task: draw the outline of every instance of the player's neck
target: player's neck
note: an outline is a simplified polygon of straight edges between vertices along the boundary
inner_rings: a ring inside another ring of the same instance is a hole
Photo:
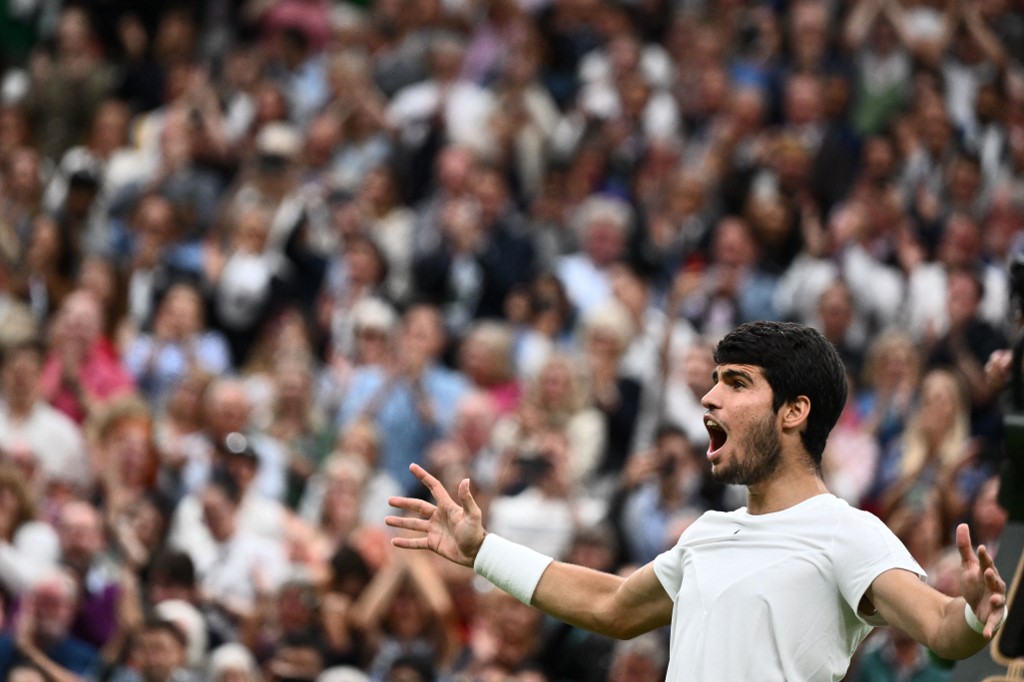
[[[828,492],[826,485],[818,473],[804,463],[793,463],[788,466],[783,466],[770,478],[760,483],[748,486],[747,512],[751,514],[764,514],[781,511],[800,503],[812,497]]]

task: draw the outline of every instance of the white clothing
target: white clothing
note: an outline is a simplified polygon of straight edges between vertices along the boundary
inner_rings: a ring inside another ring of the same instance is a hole
[[[488,124],[494,109],[494,99],[489,91],[468,81],[459,81],[445,86],[432,79],[410,85],[396,93],[387,110],[387,119],[391,125],[401,130],[403,137],[414,144],[422,142],[429,130],[429,121],[442,105],[448,135],[453,143],[466,145],[480,153],[492,152],[493,141]]]
[[[275,500],[283,499],[287,485],[286,477],[287,457],[283,447],[276,439],[259,433],[249,433],[247,436],[259,460],[259,467],[252,488],[265,497]],[[200,432],[184,436],[180,444],[180,450],[189,456],[181,472],[182,485],[186,494],[197,493],[209,482],[213,467],[214,447],[207,434]]]
[[[588,314],[612,298],[610,276],[607,271],[599,268],[585,254],[578,253],[560,257],[557,266],[557,276],[565,288],[568,298],[578,310],[582,318],[586,318]]]
[[[665,389],[663,413],[671,416],[672,421],[683,429],[692,443],[702,445],[708,442],[708,433],[704,421],[706,410],[700,403],[701,396],[696,396],[692,390],[681,377],[670,376]],[[673,370],[673,374],[679,374],[678,370]]]
[[[536,487],[530,487],[515,496],[499,496],[491,503],[489,525],[491,531],[514,542],[520,543],[549,556],[561,559],[570,546],[576,527],[570,503],[564,499],[546,498]]]
[[[906,309],[906,325],[917,339],[922,339],[930,331],[937,335],[942,335],[948,330],[947,299],[947,269],[939,262],[930,262],[919,265],[911,272],[907,288]],[[1009,316],[1009,289],[1006,276],[1000,268],[987,264],[980,273],[984,288],[984,295],[979,308],[979,316],[999,329],[1003,329]]]
[[[258,535],[239,532],[225,543],[217,546],[212,560],[196,566],[204,594],[216,600],[243,607],[253,607],[257,596],[255,575],[259,573],[267,588],[275,591],[288,576],[289,565],[285,551],[281,545]]]
[[[17,528],[11,542],[0,541],[0,585],[15,595],[21,594],[34,584],[40,575],[44,575],[46,571],[58,565],[61,553],[58,536],[53,527],[47,523],[40,521],[28,521]]]
[[[173,516],[168,542],[170,546],[188,553],[198,568],[214,562],[217,556],[218,544],[205,522],[199,493],[184,497],[177,507]],[[239,535],[257,537],[280,546],[284,544],[286,516],[285,509],[277,500],[268,499],[253,490],[243,496],[237,511],[236,521]]]
[[[643,450],[651,447],[657,426],[666,413],[662,408],[664,372],[679,365],[698,336],[691,323],[684,319],[672,321],[660,310],[651,306],[645,311],[642,322],[637,327],[637,333],[631,341],[620,361],[620,369],[623,375],[635,379],[642,384],[641,409],[632,444],[631,451]],[[666,367],[661,366],[662,351],[666,340],[666,333],[670,334]],[[701,430],[706,433],[702,421]],[[666,329],[671,324],[671,330]]]
[[[21,420],[14,419],[6,405],[0,402],[0,448],[12,450],[22,444],[28,444],[43,475],[49,480],[57,480],[83,486],[87,484],[91,477],[90,467],[81,430],[71,419],[42,400],[36,402],[28,416]]]
[[[886,327],[896,323],[900,312],[900,306],[905,294],[905,284],[901,271],[880,262],[859,244],[855,244],[846,248],[841,257],[841,264],[844,279],[849,286],[854,300],[856,309],[861,313],[874,319],[879,327]]]
[[[643,46],[640,60],[639,69],[647,84],[656,89],[663,90],[671,87],[674,74],[674,68],[672,58],[661,45],[654,44],[647,44]],[[578,73],[579,80],[586,85],[594,83],[607,84],[612,84],[614,80],[612,69],[611,58],[606,49],[596,49],[587,53],[580,62]]]
[[[654,559],[654,571],[674,602],[669,669],[666,679],[693,682],[731,680],[795,682],[839,681],[844,677],[853,653],[872,627],[884,623],[857,612],[861,599],[876,577],[891,569],[903,569],[924,577],[924,572],[892,532],[876,516],[852,507],[832,494],[821,494],[780,512],[750,515],[745,507],[733,512],[708,512],[684,531],[675,547]]]

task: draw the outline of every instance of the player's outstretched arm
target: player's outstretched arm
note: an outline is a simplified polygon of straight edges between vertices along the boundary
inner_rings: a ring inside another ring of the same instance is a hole
[[[944,658],[959,659],[969,657],[983,648],[999,628],[1005,615],[1006,585],[996,569],[992,557],[984,546],[979,546],[976,554],[972,547],[968,527],[962,523],[957,529],[957,543],[961,558],[961,597],[951,598],[929,587],[909,572],[896,569],[885,572],[876,578],[869,591],[869,598],[888,623],[903,630]]]
[[[469,566],[502,587],[517,583],[515,573],[521,566],[536,565],[539,576],[538,581],[527,590],[508,590],[522,600],[561,620],[611,637],[628,638],[670,623],[673,603],[656,576],[652,565],[645,566],[627,578],[561,562],[542,561],[539,565],[535,563],[541,555],[494,536],[490,540],[490,551],[480,554],[486,534],[482,524],[480,509],[473,499],[468,478],[460,483],[457,503],[439,481],[420,466],[414,464],[409,468],[429,490],[435,502],[403,497],[390,498],[390,505],[412,514],[408,516],[388,516],[385,521],[389,526],[415,532],[416,536],[399,536],[391,541],[397,547],[407,549],[428,549],[458,564]],[[495,578],[493,572],[506,574]]]

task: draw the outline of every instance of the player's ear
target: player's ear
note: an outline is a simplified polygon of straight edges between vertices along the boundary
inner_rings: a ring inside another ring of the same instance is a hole
[[[807,396],[802,395],[784,404],[781,409],[782,423],[783,428],[801,430],[809,417],[811,406],[811,402]]]

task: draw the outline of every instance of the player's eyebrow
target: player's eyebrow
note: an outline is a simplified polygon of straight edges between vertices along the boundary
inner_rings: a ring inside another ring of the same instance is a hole
[[[727,369],[722,372],[721,377],[717,368],[713,371],[712,378],[714,383],[718,383],[720,379],[740,379],[745,381],[748,383],[753,383],[754,381],[753,375],[743,370],[733,369]]]

